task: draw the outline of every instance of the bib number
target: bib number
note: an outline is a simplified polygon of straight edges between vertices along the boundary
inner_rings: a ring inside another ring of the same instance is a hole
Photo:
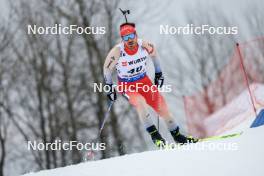
[[[138,66],[140,67],[134,68],[128,71],[128,73],[132,74],[140,72],[142,70],[143,66]]]

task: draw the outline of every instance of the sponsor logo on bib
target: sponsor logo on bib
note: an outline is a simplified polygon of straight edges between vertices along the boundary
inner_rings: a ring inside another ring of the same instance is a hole
[[[131,65],[136,64],[142,62],[146,60],[147,58],[145,55],[144,57],[131,61],[128,62],[130,66]]]

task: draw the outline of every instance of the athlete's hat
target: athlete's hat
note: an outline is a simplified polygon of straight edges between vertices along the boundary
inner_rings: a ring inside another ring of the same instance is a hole
[[[135,33],[136,32],[135,25],[134,23],[124,23],[120,25],[120,35],[123,36],[133,33]]]

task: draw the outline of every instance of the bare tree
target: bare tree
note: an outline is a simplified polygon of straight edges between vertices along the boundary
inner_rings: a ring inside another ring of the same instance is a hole
[[[2,117],[2,113],[0,110],[0,125],[1,123],[0,128],[0,176],[4,176],[4,170],[6,155],[7,154],[6,149],[7,132],[7,127],[4,121],[4,118]]]
[[[199,91],[200,95],[196,101],[200,103],[191,106],[190,103],[188,108],[191,112],[193,116],[201,118],[211,114],[227,103],[227,89],[235,85],[224,85],[224,80],[220,80],[225,78],[221,77],[222,70],[228,63],[230,61],[231,55],[235,45],[235,37],[232,35],[224,35],[204,33],[199,35],[195,34],[191,36],[177,36],[176,40],[171,41],[173,46],[176,46],[169,52],[175,60],[169,64],[172,67],[167,70],[170,70],[170,75],[174,75],[173,78],[176,78],[178,83],[176,87],[180,92],[181,95],[189,95]],[[207,25],[216,27],[221,26],[227,27],[232,26],[231,19],[226,16],[223,12],[215,7],[202,7],[198,9],[193,7],[186,7],[184,11],[185,20],[189,25],[198,26]],[[202,123],[196,124],[193,122],[200,131],[202,130]],[[172,18],[171,20],[172,24],[177,24],[177,19]],[[214,85],[218,87],[212,87],[212,83],[218,81],[218,83]],[[212,9],[209,11],[206,9]],[[178,50],[174,49],[178,47]]]
[[[6,113],[14,126],[21,136],[25,145],[29,141],[34,141],[46,143],[51,143],[58,139],[63,142],[67,141],[92,142],[97,141],[99,128],[103,120],[107,107],[107,100],[104,93],[93,92],[93,83],[103,83],[103,78],[102,69],[104,60],[107,53],[117,41],[117,31],[113,30],[113,26],[117,24],[119,19],[116,15],[116,11],[119,15],[118,7],[119,1],[99,1],[95,0],[88,3],[78,0],[63,2],[44,0],[38,2],[32,1],[30,3],[24,0],[12,4],[12,10],[15,14],[14,21],[16,21],[13,27],[17,32],[9,35],[14,37],[14,42],[11,43],[12,53],[10,56],[15,62],[12,73],[9,73],[12,84],[11,92],[17,97],[7,102],[5,108]],[[120,99],[123,108],[115,106],[100,138],[100,142],[106,143],[106,150],[101,151],[97,159],[120,155],[134,151],[133,146],[137,146],[139,151],[145,147],[142,134],[140,132],[139,121],[131,109],[125,101]],[[30,154],[32,161],[27,163],[37,170],[53,168],[81,162],[84,151],[74,150],[69,152],[63,150],[57,151],[52,150],[34,151],[22,151],[26,155]],[[82,27],[97,26],[106,26],[107,32],[104,37],[93,35],[79,35],[75,34],[71,35],[40,35],[28,34],[26,30],[28,25],[45,26],[52,26],[58,24],[68,25],[75,24]]]
[[[264,83],[264,72],[263,68],[264,64],[264,39],[263,34],[264,36],[263,30],[264,24],[262,16],[264,15],[263,11],[261,7],[256,5],[250,4],[248,8],[249,9],[251,9],[244,14],[244,15],[250,36],[252,36],[252,39],[248,41],[244,41],[241,46],[241,51],[243,55],[246,60],[246,63],[252,63],[251,67],[249,71],[249,72],[253,70],[254,70],[255,74],[250,74],[248,75],[250,79],[251,80]]]
[[[0,30],[1,31],[0,38],[0,176],[4,176],[4,170],[6,161],[7,153],[7,148],[8,132],[10,127],[8,119],[8,115],[5,110],[5,106],[6,102],[9,97],[8,93],[9,85],[9,80],[10,82],[8,75],[10,72],[10,68],[11,62],[9,61],[8,52],[8,47],[12,39],[12,38],[9,34],[9,32],[7,26],[9,24],[1,23]]]
[[[180,50],[184,51],[185,57],[180,59],[176,50],[170,50],[175,56],[177,58],[176,69],[173,69],[179,77],[187,78],[192,81],[191,87],[187,86],[186,88],[185,84],[179,85],[180,90],[199,90],[203,89],[210,83],[219,76],[221,69],[227,64],[234,46],[235,40],[233,35],[227,35],[222,36],[218,34],[211,35],[207,33],[199,35],[193,34],[193,36],[185,36],[189,40],[184,40],[184,36],[181,37],[181,40],[177,40],[173,41],[180,47]],[[210,7],[211,11],[207,11],[203,8],[194,10],[194,9],[189,7],[184,11],[187,24],[192,24],[195,26],[201,26],[205,24],[212,26],[227,26],[225,27],[231,26],[229,20],[224,13],[214,7]],[[177,72],[178,69],[183,72]]]

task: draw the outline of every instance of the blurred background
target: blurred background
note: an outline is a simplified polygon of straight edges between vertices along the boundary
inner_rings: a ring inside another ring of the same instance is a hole
[[[244,42],[263,36],[264,30],[264,2],[260,0],[225,0],[221,1],[203,0],[194,1],[188,0],[164,1],[152,0],[141,1],[137,0],[59,0],[17,0],[13,1],[1,0],[0,5],[0,114],[0,176],[11,176],[39,170],[48,169],[79,163],[83,161],[84,152],[76,150],[70,151],[27,151],[27,141],[37,140],[46,143],[59,139],[67,141],[95,142],[98,137],[98,132],[107,108],[107,99],[105,93],[93,93],[93,83],[103,83],[102,67],[107,53],[116,43],[120,42],[119,33],[119,26],[124,20],[118,8],[130,9],[131,13],[128,17],[128,21],[136,23],[139,37],[154,43],[158,49],[166,83],[172,85],[173,92],[164,94],[172,112],[183,131],[187,132],[186,118],[184,109],[183,96],[190,96],[206,88],[220,73],[223,68],[229,61],[234,50],[236,42]],[[106,143],[106,150],[96,153],[95,160],[154,149],[151,140],[140,123],[135,111],[125,100],[120,98],[114,106],[99,141]],[[27,35],[27,25],[52,26],[57,23],[67,26],[73,24],[80,26],[106,26],[106,35]],[[183,26],[187,24],[221,26],[238,26],[238,35],[160,35],[160,25]],[[169,138],[163,123],[161,121],[161,130],[165,137]],[[149,76],[153,78],[153,67],[150,62]],[[263,61],[257,65],[263,70],[264,66]],[[157,116],[153,113],[153,121],[157,122]],[[215,111],[213,110],[205,114],[209,115]]]

